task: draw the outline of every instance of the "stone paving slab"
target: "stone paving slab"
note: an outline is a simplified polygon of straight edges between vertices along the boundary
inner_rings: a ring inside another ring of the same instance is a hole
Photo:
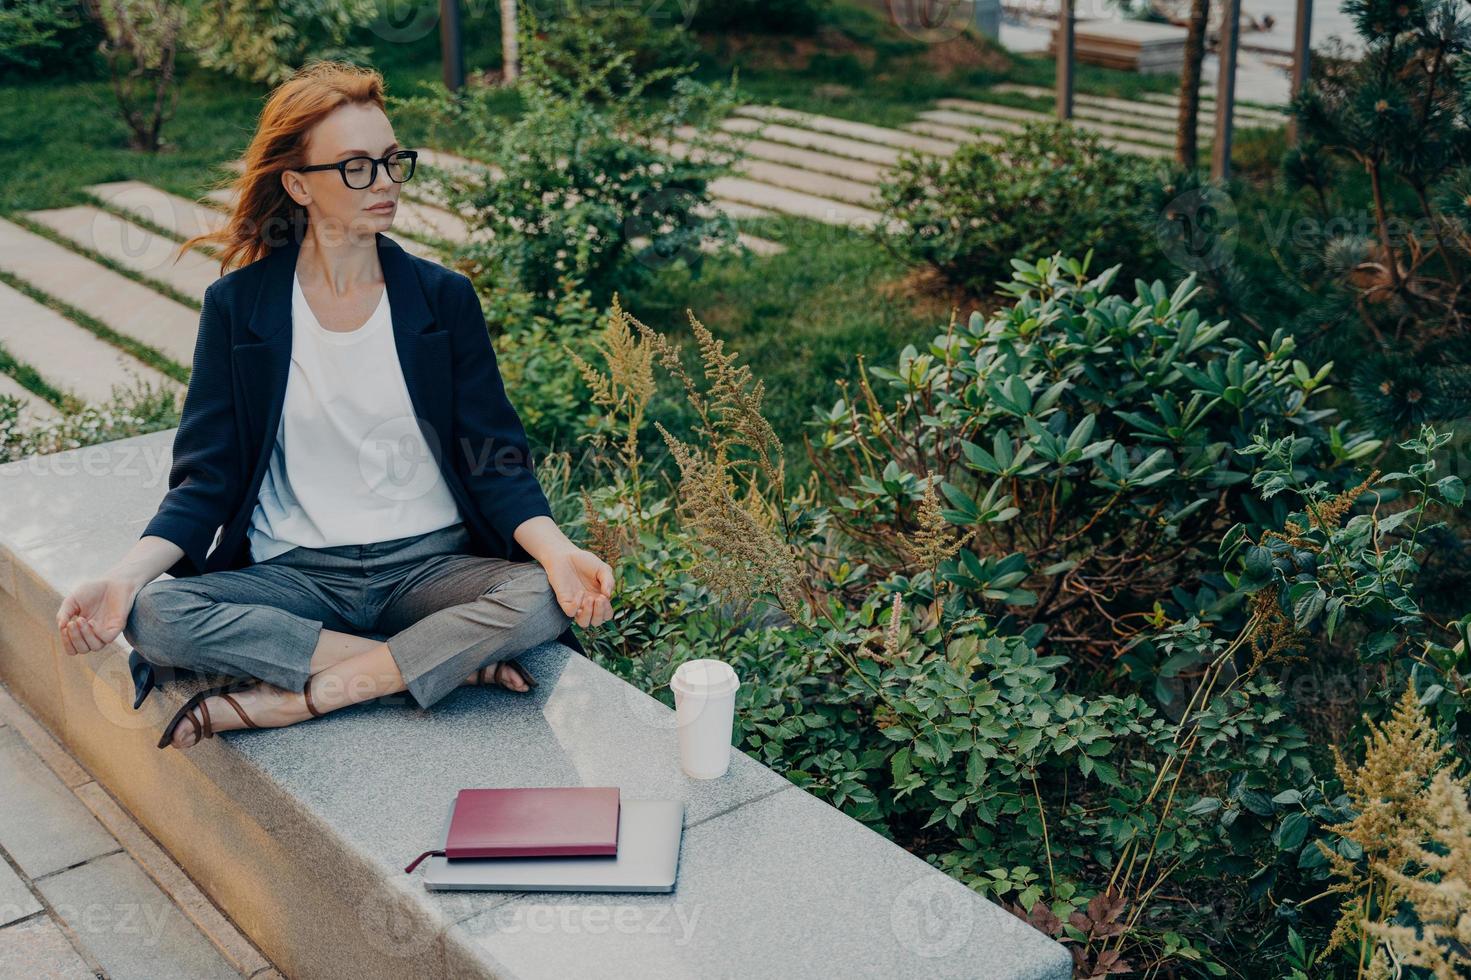
[[[1167,111],[1158,114],[1138,111],[1141,106],[1149,111],[1163,107],[1111,99],[1102,100],[1084,96],[1075,96],[1074,118],[1085,119],[1150,133],[1165,133],[1172,141],[1177,128],[1177,118]],[[997,104],[969,99],[943,99],[936,102],[944,107],[964,110],[972,108],[985,109]],[[1196,125],[1200,135],[1208,135],[1214,130],[1210,114],[1202,112]],[[1099,104],[1099,102],[1118,103],[1120,107]]]
[[[193,201],[142,181],[128,180],[89,185],[84,190],[113,208],[144,219],[175,234],[181,241],[197,235],[220,230],[227,224],[226,217],[217,210],[202,203]]]
[[[741,159],[734,164],[734,174],[775,187],[863,206],[874,205],[878,200],[877,187],[804,169],[756,159]],[[694,152],[694,148],[678,141],[663,141],[669,152],[687,156]]]
[[[882,216],[874,210],[797,191],[781,188],[740,177],[724,177],[710,183],[711,190],[721,197],[788,214],[835,225],[868,227],[879,222]]]
[[[83,205],[40,211],[25,212],[26,217],[50,228],[65,238],[143,276],[166,284],[183,294],[202,302],[205,290],[220,274],[219,261],[196,249],[188,250],[175,260],[180,242],[125,220],[110,212],[91,206]]]
[[[986,117],[997,117],[1024,122],[1047,122],[1056,121],[1054,116],[1044,113],[991,103],[977,102],[972,100],[941,98],[934,103],[945,110],[953,110]],[[1075,116],[1072,121],[1074,125],[1100,135],[1146,145],[1173,146],[1173,136],[1158,131],[1100,122],[1091,118]]]
[[[992,134],[1013,134],[1022,132],[1025,128],[1024,121],[1000,116],[984,115],[974,112],[963,112],[953,109],[928,109],[918,113],[919,121],[944,125],[964,131]],[[1033,117],[1034,121],[1045,117]]]
[[[859,183],[878,184],[888,168],[882,166],[780,143],[761,139],[746,139],[741,142],[741,146],[747,156],[830,175]],[[674,132],[679,139],[687,141],[697,134],[691,127],[681,127]]]
[[[947,141],[926,137],[900,130],[833,117],[777,107],[759,106],[741,106],[733,110],[736,114],[790,125],[900,149],[945,156],[953,152],[956,147]]]
[[[0,342],[16,359],[33,367],[52,385],[63,390],[70,389],[86,401],[105,402],[111,399],[113,386],[134,387],[140,378],[154,386],[179,392],[182,385],[99,338],[94,334],[7,284],[0,283]]]
[[[769,141],[776,141],[793,146],[889,167],[897,163],[903,154],[899,149],[781,124],[761,121],[753,118],[732,117],[721,120],[720,127],[731,132],[757,134]]]
[[[59,411],[42,397],[30,391],[9,375],[0,372],[0,394],[18,399],[21,403],[20,419],[27,425],[52,421],[60,417]]]
[[[65,785],[34,755],[18,732],[8,726],[0,729],[0,783],[6,790],[0,797],[0,844],[25,874],[33,880],[101,855],[119,850],[119,846]]]
[[[1234,106],[1234,112],[1237,118],[1250,117],[1258,119],[1265,125],[1284,125],[1288,119],[1288,113],[1250,105],[1245,105],[1238,101]],[[1146,101],[1174,109],[1178,104],[1178,96],[1161,93],[1142,93],[1141,98]],[[1210,106],[1213,113],[1216,100],[1214,95],[1202,92],[1200,98],[1202,106]]]
[[[30,906],[23,910],[58,924],[74,947],[93,968],[103,968],[89,942],[97,937],[104,946],[132,945],[132,952],[104,954],[111,976],[120,976],[119,956],[141,962],[162,964],[145,973],[132,969],[133,975],[210,975],[218,972],[209,948],[217,949],[231,967],[224,977],[280,978],[271,965],[136,822],[5,688],[0,686],[0,728],[19,733],[41,766],[54,775],[121,845],[127,854],[114,850],[93,859],[92,873],[106,880],[121,880],[132,894],[109,903],[106,890],[88,885],[85,902],[73,902],[16,877]],[[0,849],[0,927],[5,924],[7,907],[13,912],[19,900],[7,896],[4,878],[12,866]],[[68,887],[51,883],[84,875],[85,862],[44,877],[40,884],[55,888]],[[159,941],[161,935],[177,944],[183,939],[182,955]],[[26,813],[25,820],[45,819],[45,813]],[[46,896],[49,908],[36,901],[36,892]],[[201,950],[210,968],[199,969]],[[8,941],[0,928],[0,948]],[[11,976],[0,966],[0,977]]]
[[[191,365],[199,321],[199,311],[65,247],[52,240],[13,223],[0,219],[0,267],[44,292],[61,299],[116,331],[151,347],[185,367]]]
[[[712,198],[712,206],[734,220],[764,218],[773,216],[776,212],[766,209],[734,201]]]
[[[0,928],[42,911],[43,907],[31,892],[26,884],[8,863],[0,859]]]
[[[42,879],[36,884],[59,917],[68,924],[105,969],[112,980],[240,980],[241,976],[124,852],[106,856]]]
[[[56,923],[44,916],[0,929],[0,977],[30,980],[97,980],[97,975],[78,954]]]
[[[998,120],[988,111],[986,116],[949,109],[921,111],[920,117],[925,120],[960,127],[969,126],[980,129],[995,129],[998,121],[1009,121],[1014,125],[1019,125],[1018,120],[1026,117],[1036,121],[1045,121],[1053,118],[1029,112],[1024,116],[1014,116],[1009,120]],[[1112,137],[1098,131],[1097,127],[1089,124],[1083,120],[1073,120],[1081,128],[1092,130],[1098,134],[1100,142],[1118,151],[1153,157],[1169,156],[1173,148],[1144,144]],[[1015,110],[1021,114],[1026,110]],[[998,115],[1012,115],[1007,113]]]
[[[960,143],[980,142],[993,143],[1000,142],[1004,137],[1003,133],[991,130],[968,129],[925,120],[920,120],[904,124],[903,128],[914,132],[947,139]]]
[[[274,972],[269,962],[208,899],[185,873],[107,792],[89,776],[86,783],[75,788],[76,795],[121,845],[133,861],[170,899],[187,920],[212,942],[229,963],[242,975],[254,976],[265,971]]]
[[[1144,117],[1173,124],[1178,110],[1178,97],[1161,93],[1144,93],[1138,101],[1075,92],[1074,98],[1075,106],[1086,105],[1115,110],[1123,114],[1133,116],[1142,121]],[[1239,123],[1245,116],[1264,125],[1282,125],[1287,120],[1282,113],[1251,106],[1244,106],[1238,103],[1234,109]],[[1056,96],[1052,89],[1011,83],[1002,83],[992,87],[992,91],[1012,93],[1035,98],[1052,99]],[[1203,116],[1214,116],[1214,97],[1202,90],[1201,95],[1201,111]]]

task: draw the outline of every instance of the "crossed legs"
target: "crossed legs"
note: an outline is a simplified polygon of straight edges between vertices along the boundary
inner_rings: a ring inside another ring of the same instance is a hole
[[[377,631],[394,634],[384,641],[351,633],[332,590],[298,568],[271,563],[183,579],[157,580],[140,591],[124,631],[145,659],[168,666],[261,678],[261,682],[231,696],[258,727],[280,727],[310,718],[305,693],[309,684],[314,707],[320,714],[409,689],[424,708],[473,677],[480,667],[494,664],[494,681],[521,692],[529,685],[506,659],[559,635],[572,620],[560,608],[539,565],[462,555],[443,555],[423,562],[400,581],[378,615]],[[213,731],[247,727],[244,720],[219,696],[204,701]],[[172,744],[182,748],[197,742],[198,726],[183,721],[174,730]]]

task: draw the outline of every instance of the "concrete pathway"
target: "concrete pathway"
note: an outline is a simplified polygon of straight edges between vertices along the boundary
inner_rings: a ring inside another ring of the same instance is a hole
[[[69,249],[51,239],[0,218],[0,269],[65,302],[117,332],[146,344],[185,368],[191,364],[199,318],[199,311]]]
[[[281,975],[209,900],[167,854],[6,690],[0,688],[0,823],[0,977],[69,980],[282,980]]]
[[[197,250],[190,250],[176,257],[180,242],[133,223],[111,212],[93,206],[82,205],[48,210],[25,212],[23,216],[50,229],[81,250],[93,252],[139,275],[166,285],[197,301],[202,301],[205,290],[220,275],[218,261]]]
[[[182,385],[127,354],[45,305],[6,284],[0,283],[0,345],[15,359],[33,367],[52,385],[63,390],[69,389],[88,402],[110,401],[115,384],[131,388],[140,380],[147,381],[156,389],[168,389],[178,394]]]

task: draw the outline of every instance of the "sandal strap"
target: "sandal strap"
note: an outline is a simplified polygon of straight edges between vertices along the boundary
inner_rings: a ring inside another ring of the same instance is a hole
[[[203,720],[203,724],[204,738],[213,738],[215,734],[212,728],[212,722],[207,704],[207,698],[204,698],[197,706]]]
[[[203,737],[201,724],[192,710],[185,713],[183,718],[191,724],[193,737],[195,742],[201,741]]]
[[[308,681],[303,691],[306,705],[311,715],[315,717],[320,717],[322,712],[318,711],[313,702],[311,690],[311,683],[312,677],[309,677]]]
[[[233,696],[229,693],[223,693],[218,695],[229,704],[237,713],[248,728],[255,729],[259,728],[247,714]]]

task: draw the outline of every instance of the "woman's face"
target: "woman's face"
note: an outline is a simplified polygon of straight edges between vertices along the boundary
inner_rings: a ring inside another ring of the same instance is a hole
[[[396,211],[401,186],[389,177],[385,166],[379,165],[371,185],[357,190],[347,185],[340,170],[322,170],[303,173],[289,169],[282,174],[283,186],[295,201],[305,207],[317,235],[331,241],[372,239],[375,234],[390,229]],[[320,121],[307,135],[306,165],[335,163],[357,155],[379,159],[400,148],[386,115],[374,104],[344,104]]]

